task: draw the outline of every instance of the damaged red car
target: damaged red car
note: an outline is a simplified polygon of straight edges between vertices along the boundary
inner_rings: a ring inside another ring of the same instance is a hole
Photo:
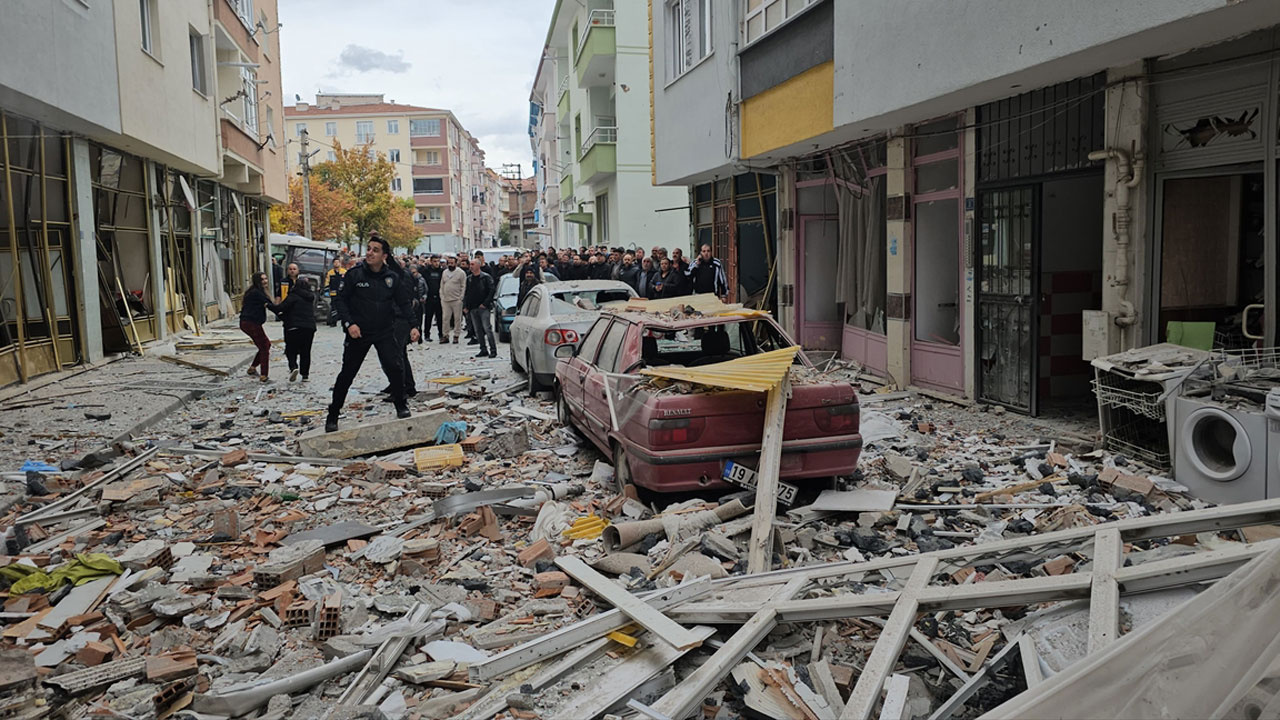
[[[576,349],[567,345],[558,352],[555,393],[560,422],[573,425],[613,460],[618,485],[629,483],[660,493],[726,487],[726,464],[757,468],[765,415],[765,393],[721,390],[652,381],[636,373],[641,369],[665,365],[702,366],[793,346],[783,330],[769,316],[702,316],[679,319],[644,313],[603,313]],[[780,478],[785,481],[846,476],[854,472],[862,448],[857,395],[849,383],[828,381],[819,376],[803,353],[797,353],[792,372],[792,391],[785,417]]]

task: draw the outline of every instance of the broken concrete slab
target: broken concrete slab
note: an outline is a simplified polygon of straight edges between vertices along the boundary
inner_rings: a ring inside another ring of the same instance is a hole
[[[365,422],[344,428],[332,433],[325,433],[321,428],[298,437],[298,449],[300,454],[311,457],[335,458],[344,459],[432,443],[436,433],[443,424],[449,420],[449,413],[443,409],[413,415],[406,419],[391,418],[383,421]]]
[[[281,543],[285,545],[291,545],[309,540],[320,540],[326,548],[344,543],[352,539],[358,539],[370,537],[379,533],[380,529],[358,522],[349,522],[340,522],[306,531],[292,534],[283,539]]]

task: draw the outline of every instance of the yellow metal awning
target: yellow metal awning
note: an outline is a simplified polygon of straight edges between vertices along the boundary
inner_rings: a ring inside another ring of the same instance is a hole
[[[639,371],[644,375],[689,382],[714,387],[762,392],[770,390],[780,383],[792,364],[800,346],[787,348],[699,367],[688,368],[676,366],[648,368]]]
[[[569,222],[586,225],[592,225],[593,222],[591,213],[579,212],[574,213],[567,213],[564,215],[564,219]]]

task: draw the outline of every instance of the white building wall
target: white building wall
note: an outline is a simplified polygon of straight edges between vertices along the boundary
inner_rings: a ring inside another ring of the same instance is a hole
[[[861,0],[857,3],[834,0],[834,126],[838,129],[829,140],[836,141],[916,121],[1130,63],[1146,57],[1169,54],[1217,42],[1259,27],[1280,23],[1280,4],[1272,0],[1083,0],[1020,0],[1015,4],[975,0]]]
[[[53,126],[89,135],[120,132],[120,101],[116,57],[113,7],[110,2],[80,2],[76,0],[6,0],[0,8],[0,46],[5,60],[0,63],[0,107]]]
[[[735,174],[734,164],[738,157],[737,116],[733,109],[726,106],[731,97],[735,108],[738,95],[736,48],[737,42],[739,2],[720,0],[713,8],[712,53],[680,76],[673,78],[668,59],[670,48],[663,2],[653,0],[654,135],[656,158],[657,182],[661,185],[692,185]]]

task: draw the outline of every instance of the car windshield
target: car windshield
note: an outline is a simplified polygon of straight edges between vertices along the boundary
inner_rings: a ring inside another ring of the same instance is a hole
[[[518,295],[519,286],[518,285],[518,279],[512,275],[508,274],[503,276],[499,281],[497,292],[497,296],[514,296]]]
[[[559,292],[552,294],[551,310],[552,314],[571,314],[577,312],[598,310],[602,305],[613,302],[627,302],[631,296],[628,291],[621,289],[600,289],[598,290],[572,290]]]
[[[690,367],[716,363],[792,346],[773,324],[765,321],[745,318],[739,321],[717,325],[677,330],[646,328],[642,336],[642,361],[644,366],[680,365]]]

